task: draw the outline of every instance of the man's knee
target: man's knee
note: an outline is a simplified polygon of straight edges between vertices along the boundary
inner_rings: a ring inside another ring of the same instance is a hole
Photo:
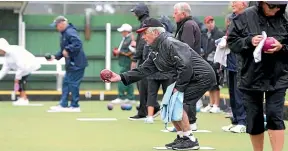
[[[263,113],[261,114],[262,113],[254,114],[248,113],[247,116],[247,125],[246,132],[251,135],[257,135],[263,133],[265,131],[264,124],[264,120]]]
[[[284,122],[283,119],[283,114],[285,98],[286,89],[279,89],[281,90],[268,92],[266,94],[266,111],[267,125],[267,129],[274,130],[284,130],[285,128]]]
[[[197,119],[196,116],[196,105],[191,104],[183,103],[183,108],[184,110],[187,114],[190,124],[191,124],[195,123]]]
[[[183,103],[183,107],[184,111],[188,114],[189,110],[189,105],[185,103]]]
[[[274,130],[285,130],[285,125],[283,119],[283,110],[281,109],[282,110],[276,109],[267,109],[266,112],[267,126],[266,124],[267,129]]]

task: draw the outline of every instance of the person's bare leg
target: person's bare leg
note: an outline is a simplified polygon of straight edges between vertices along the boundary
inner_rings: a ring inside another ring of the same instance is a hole
[[[179,122],[173,121],[172,122],[172,123],[175,128],[177,132],[177,135],[181,137],[183,136],[183,130],[182,130]]]
[[[178,122],[180,124],[181,128],[183,131],[183,137],[184,138],[180,139],[184,141],[177,141],[179,142],[174,141],[174,143],[171,148],[174,150],[180,150],[195,149],[195,150],[200,148],[199,144],[197,140],[192,133],[190,126],[189,121],[187,114],[185,110],[183,110],[182,120]],[[168,148],[170,148],[166,146],[168,145],[165,146]],[[175,126],[177,125],[176,123]],[[172,143],[168,144],[169,145]]]
[[[179,121],[181,128],[183,131],[183,136],[189,137],[192,141],[195,141],[195,139],[194,135],[193,135],[191,130],[188,116],[185,110],[183,110],[183,112],[182,121]]]
[[[27,96],[25,92],[26,91],[21,91],[20,94],[20,98],[23,98],[21,99],[27,100]]]
[[[220,90],[215,90],[213,93],[214,106],[215,104],[218,108],[219,107],[220,101]]]
[[[154,113],[154,107],[152,106],[148,106],[147,111],[148,109],[148,116],[152,117]]]
[[[181,127],[181,128],[184,132],[189,131],[190,131],[190,125],[189,121],[188,116],[185,110],[183,110],[183,112],[182,121],[179,121],[179,123]]]
[[[268,130],[269,137],[272,149],[272,151],[281,151],[283,150],[284,140],[285,134],[284,130]]]
[[[213,90],[209,91],[210,104],[211,106],[214,105],[215,102],[214,97],[214,90],[212,91]]]
[[[256,151],[263,151],[264,139],[264,133],[256,135],[250,135],[250,138],[253,146],[253,150]]]

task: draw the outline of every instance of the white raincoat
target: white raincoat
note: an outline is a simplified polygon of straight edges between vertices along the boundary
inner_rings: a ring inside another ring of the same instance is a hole
[[[4,56],[5,60],[5,61],[0,72],[0,81],[8,72],[8,71],[12,70],[16,71],[15,78],[15,80],[21,80],[23,76],[25,76],[36,70],[40,69],[41,65],[37,62],[36,57],[28,51],[23,47],[16,45],[9,45],[9,44],[4,38],[0,38],[0,50],[2,50],[6,52]]]

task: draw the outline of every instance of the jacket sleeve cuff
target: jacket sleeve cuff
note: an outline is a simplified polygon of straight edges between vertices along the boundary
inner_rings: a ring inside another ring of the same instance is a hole
[[[288,45],[284,44],[282,44],[282,51],[288,52]]]
[[[120,74],[121,79],[122,83],[126,86],[129,85],[124,75],[122,74]]]
[[[245,41],[248,48],[246,49],[252,48],[250,47],[254,47],[252,43],[252,40],[253,36],[248,36]]]

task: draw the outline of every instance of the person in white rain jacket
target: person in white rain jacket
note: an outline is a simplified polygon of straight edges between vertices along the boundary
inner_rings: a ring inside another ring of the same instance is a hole
[[[27,78],[31,72],[38,70],[41,66],[37,61],[35,56],[28,51],[23,47],[16,45],[9,45],[9,44],[4,38],[0,38],[0,56],[4,56],[5,60],[1,70],[0,73],[0,80],[11,70],[15,70],[14,91],[17,92],[17,90],[20,94],[20,98],[16,101],[12,103],[15,105],[25,105],[29,104],[29,101],[25,92],[25,86],[27,82]]]

